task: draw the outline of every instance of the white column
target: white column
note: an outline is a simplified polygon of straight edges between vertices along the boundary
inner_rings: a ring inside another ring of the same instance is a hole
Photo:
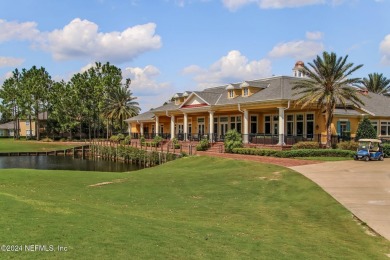
[[[142,137],[144,134],[144,132],[143,123],[140,123],[140,133]]]
[[[184,115],[184,124],[183,128],[185,129],[183,129],[184,135],[184,141],[187,141],[188,139],[188,116],[185,112]]]
[[[131,135],[131,129],[132,123],[128,122],[128,131],[130,137]]]
[[[281,107],[279,107],[279,123],[278,128],[279,140],[278,145],[285,145],[284,140],[284,133],[285,135],[284,128],[284,112],[285,108]]]
[[[214,128],[214,111],[209,111],[209,135],[210,133],[209,139],[212,143],[213,140]]]
[[[243,133],[244,134],[243,139],[243,143],[247,144],[249,141],[248,135],[249,133],[249,113],[247,109],[242,110],[244,111],[244,115],[243,122],[244,126]]]
[[[155,116],[155,131],[156,135],[159,135],[159,117],[157,116]]]
[[[174,137],[175,139],[175,116],[173,115],[172,114],[171,119],[170,131],[171,137],[171,141]]]

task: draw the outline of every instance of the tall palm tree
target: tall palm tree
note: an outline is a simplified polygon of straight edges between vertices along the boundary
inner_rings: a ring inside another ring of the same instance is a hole
[[[373,73],[368,75],[368,78],[363,78],[361,82],[362,86],[359,88],[363,89],[367,90],[367,91],[383,95],[390,95],[390,79],[388,79],[381,73],[382,74],[377,73]]]
[[[106,97],[105,104],[103,114],[106,118],[115,121],[119,122],[121,132],[123,129],[123,120],[126,118],[135,116],[139,114],[140,110],[138,102],[135,102],[136,97],[133,97],[130,89],[126,86],[119,86],[113,88],[108,94],[107,99]]]
[[[353,66],[355,65],[352,63],[347,63],[348,55],[344,57],[337,57],[335,53],[323,52],[322,57],[318,56],[314,59],[312,63],[308,63],[308,66],[304,65],[303,72],[306,76],[306,78],[294,83],[293,90],[296,92],[293,94],[298,96],[297,101],[297,105],[304,107],[315,105],[323,111],[325,111],[325,119],[327,134],[327,140],[326,147],[331,148],[331,127],[334,111],[337,105],[347,106],[347,103],[351,103],[357,106],[364,105],[363,101],[359,97],[359,93],[355,87],[352,87],[361,81],[359,78],[347,78],[354,72],[364,65]]]

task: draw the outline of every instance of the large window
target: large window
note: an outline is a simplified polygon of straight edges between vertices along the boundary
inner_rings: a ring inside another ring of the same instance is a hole
[[[278,119],[278,115],[266,115],[264,118],[264,133],[267,134],[278,134],[278,123],[279,125]]]
[[[254,134],[257,133],[257,116],[250,116],[250,133]]]
[[[296,117],[296,135],[299,136],[303,136],[304,132],[304,115],[302,114],[297,114]]]
[[[286,133],[289,137],[290,136],[294,135],[294,115],[287,115],[287,123],[286,127],[287,125]]]
[[[249,91],[248,88],[244,88],[243,91],[243,96],[245,97],[249,95]]]
[[[375,130],[377,135],[379,135],[379,131],[377,130],[379,130],[378,127],[378,121],[372,121],[370,120],[371,123]]]
[[[237,132],[241,133],[241,116],[232,116],[234,117],[230,117],[230,128],[232,131],[234,128]]]
[[[314,134],[314,114],[306,114],[306,134],[307,138],[313,138]]]
[[[264,132],[266,134],[271,134],[271,116],[265,116],[264,119],[265,123]]]
[[[215,133],[217,134],[218,132],[218,117],[214,117],[214,126],[213,124],[214,130],[213,128],[214,132]]]
[[[229,92],[229,98],[234,98],[234,90],[229,90],[228,94]]]
[[[381,121],[381,136],[389,136],[390,134],[390,121]]]

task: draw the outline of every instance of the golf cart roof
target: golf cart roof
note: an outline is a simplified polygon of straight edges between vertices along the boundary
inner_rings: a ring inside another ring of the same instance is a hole
[[[370,142],[381,143],[381,140],[377,139],[359,139],[359,142]]]

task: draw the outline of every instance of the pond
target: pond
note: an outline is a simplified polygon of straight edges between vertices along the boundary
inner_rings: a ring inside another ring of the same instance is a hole
[[[127,164],[120,162],[108,161],[102,160],[88,159],[74,158],[70,156],[10,156],[8,157],[0,157],[0,169],[11,168],[45,169],[50,170],[68,170],[91,171],[118,172],[135,171],[141,168],[137,165]]]

